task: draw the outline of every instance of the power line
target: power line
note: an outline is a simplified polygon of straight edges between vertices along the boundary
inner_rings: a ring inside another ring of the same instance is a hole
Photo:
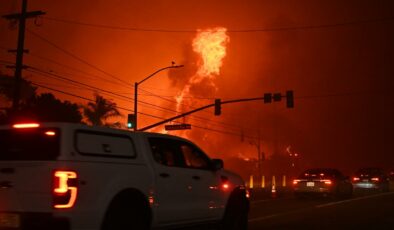
[[[28,55],[33,57],[39,59],[55,64],[71,70],[93,77],[89,79],[94,80],[93,78],[102,80],[103,81],[127,88],[128,88],[132,89],[133,87],[128,84],[127,85],[121,84],[118,82],[112,81],[103,77],[89,73],[74,67],[72,67],[56,61],[52,59],[38,55],[32,52],[29,52]],[[0,46],[0,49],[8,50],[7,48]],[[10,62],[9,64],[15,64]]]
[[[50,87],[44,86],[40,84],[34,83],[31,84],[36,86],[50,90],[67,95],[75,97],[92,102],[96,102],[92,99],[88,98],[74,94],[70,93],[60,90],[55,89]],[[231,132],[213,129],[196,125],[193,124],[193,127],[202,129],[210,131],[218,132],[224,134],[231,135],[240,136],[240,134]],[[140,112],[139,111],[140,114],[158,119],[165,119],[165,118],[152,115]],[[133,112],[133,111],[129,109],[116,106],[118,108],[129,112]],[[250,136],[246,136],[244,137],[252,138],[254,138]]]
[[[49,40],[38,34],[28,29],[26,29],[26,31],[38,38],[42,40],[59,50],[71,57],[83,63],[96,70],[121,82],[125,84],[129,84],[129,83],[112,74],[111,74],[92,64],[74,54],[62,48]]]
[[[119,98],[126,100],[129,102],[134,99],[130,97],[129,97],[109,91],[96,87],[77,81],[59,75],[52,72],[47,72],[34,67],[29,67],[33,70],[32,72],[36,71],[41,74],[46,74],[45,76],[49,75],[61,80],[70,82],[74,84],[78,84],[88,88],[103,92],[108,94],[117,96],[119,100]],[[167,108],[160,106],[144,101],[139,100],[142,104],[149,105],[149,106],[159,108],[159,110],[164,111],[176,113],[180,113],[178,111]],[[201,120],[219,124],[225,126],[234,128],[234,125],[223,123],[225,122],[220,122],[211,120],[197,116],[193,115],[194,116],[190,116],[190,117]],[[166,99],[167,100],[171,102],[173,101]],[[149,93],[151,92],[147,91],[145,91]]]
[[[27,29],[26,29],[28,32],[39,38],[44,41],[63,52],[72,57],[93,68],[111,77],[120,81],[121,81],[127,85],[128,85],[128,83],[109,73],[93,65],[79,57],[72,53],[62,48],[54,43],[43,37]],[[165,100],[174,103],[178,103],[174,101],[160,96],[152,93],[146,90],[140,89],[146,92],[163,100]],[[118,95],[116,96],[124,97],[126,97],[122,95]],[[106,93],[110,93],[114,94],[112,92],[108,92]],[[177,113],[179,112],[175,111],[173,111]],[[152,104],[150,105],[155,106],[157,105],[152,105]],[[141,103],[145,103],[147,102],[143,102]]]
[[[99,91],[104,94],[113,96],[115,95],[119,99],[121,99],[130,102],[132,98],[121,95],[101,89],[96,87],[90,86],[80,82],[73,80],[67,78],[53,73],[49,73],[44,71],[39,70],[36,68],[32,67],[32,69],[30,69],[26,70],[37,74],[38,74],[49,77],[53,76],[53,78],[68,82],[69,81],[74,85],[79,85],[77,84],[84,86],[83,88],[89,90],[94,90]],[[176,111],[168,108],[162,107],[148,102],[142,101],[138,101],[140,102],[146,107],[148,106],[153,109],[166,112],[178,113],[180,113]],[[223,126],[228,127],[234,128],[234,126],[230,124],[228,124],[221,122],[215,121],[201,117],[194,115],[190,115],[189,117],[195,120],[199,120],[205,122],[216,123]]]
[[[79,98],[85,100],[93,102],[95,102],[95,100],[81,96],[74,94],[70,93],[60,90],[45,86],[36,83],[32,83],[32,85],[36,85],[36,86],[50,90],[61,93],[67,95]],[[159,119],[164,119],[164,118],[148,114],[140,112],[141,115],[143,115]],[[133,110],[117,106],[116,107],[122,110],[124,110],[130,112],[134,112]]]
[[[10,61],[2,60],[0,60],[0,63],[3,65],[13,65],[14,63]]]
[[[71,70],[81,73],[85,75],[93,77],[94,78],[87,78],[92,80],[97,79],[110,83],[115,84],[119,86],[128,87],[123,84],[121,84],[118,82],[112,81],[103,77],[89,73],[79,69],[56,61],[52,59],[41,56],[33,53],[29,52],[29,56],[30,56],[58,65]],[[131,88],[133,87],[129,87],[127,88]]]
[[[64,49],[52,42],[45,38],[30,30],[27,29],[25,30],[37,37],[46,42],[52,46],[63,52],[68,55],[97,70],[113,78],[126,84],[127,85],[129,85],[130,84],[113,75],[99,68],[83,59],[68,51]],[[170,102],[177,103],[168,99],[152,93],[148,91],[144,90],[144,91],[152,94],[153,95],[157,96],[157,97],[167,101],[172,101]],[[123,95],[119,95],[117,96],[121,96]]]
[[[22,4],[20,13],[15,13],[1,16],[4,18],[11,21],[18,20],[18,27],[17,46],[16,50],[10,51],[16,53],[15,67],[14,78],[15,83],[14,86],[14,93],[12,101],[12,108],[14,111],[18,110],[20,102],[21,96],[22,72],[24,68],[23,61],[23,57],[26,50],[24,49],[25,39],[25,35],[26,23],[27,19],[34,18],[39,17],[37,16],[45,15],[45,12],[41,11],[27,11],[27,0],[22,0]]]
[[[306,30],[326,28],[334,27],[349,26],[353,25],[375,23],[386,22],[394,20],[394,17],[384,17],[382,18],[369,19],[359,20],[355,20],[344,22],[327,24],[313,25],[287,26],[289,27],[262,28],[252,29],[231,29],[227,30],[228,32],[241,33],[267,32],[287,31],[298,30]],[[125,31],[144,32],[174,33],[194,33],[198,31],[195,29],[187,29],[183,30],[175,29],[150,28],[128,27],[89,23],[78,21],[56,18],[45,16],[44,18],[50,21],[52,21],[83,26],[93,27],[102,29],[121,30]]]
[[[118,97],[122,98],[130,102],[134,99],[120,94],[114,93],[114,92],[99,88],[94,86],[88,85],[84,83],[67,78],[54,73],[44,71],[34,67],[29,67],[34,70],[32,72],[36,71],[39,73],[53,76],[56,78],[60,79],[74,83],[79,84],[92,89],[109,94],[114,95]],[[166,109],[170,111],[169,109],[159,106],[153,104],[148,102],[142,101],[139,100],[140,103],[156,107],[163,109]],[[173,112],[177,113],[177,112],[172,110],[172,113]]]

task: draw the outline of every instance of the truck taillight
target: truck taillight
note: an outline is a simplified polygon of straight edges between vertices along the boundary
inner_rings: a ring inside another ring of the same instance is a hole
[[[223,191],[224,189],[225,191],[229,189],[230,188],[230,184],[228,183],[222,183],[221,187]]]
[[[58,209],[69,208],[73,207],[75,203],[77,196],[78,191],[77,184],[77,173],[73,171],[69,171],[57,170],[58,171],[54,171],[53,185],[53,207]]]
[[[320,180],[320,181],[327,185],[332,185],[332,181],[328,179],[324,179]]]
[[[40,124],[36,123],[20,123],[16,124],[13,124],[12,127],[15,128],[19,129],[30,128],[36,128],[40,127]]]

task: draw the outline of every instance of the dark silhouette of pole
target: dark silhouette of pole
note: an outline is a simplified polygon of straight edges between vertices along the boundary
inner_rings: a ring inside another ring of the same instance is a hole
[[[134,131],[138,131],[138,125],[137,127],[138,121],[138,86],[145,81],[152,77],[156,74],[164,70],[172,68],[179,68],[185,66],[183,65],[174,65],[175,63],[173,62],[171,66],[169,66],[159,69],[142,80],[138,82],[135,82],[134,87],[134,112],[135,116],[134,127]]]
[[[174,120],[180,118],[181,118],[194,113],[208,108],[217,106],[218,102],[220,102],[220,105],[226,104],[243,102],[252,101],[258,101],[263,100],[267,97],[266,96],[264,97],[259,97],[249,98],[237,99],[233,100],[221,101],[222,100],[217,101],[218,99],[215,100],[215,103],[209,104],[193,110],[186,112],[181,114],[164,120],[145,127],[140,129],[139,131],[144,131],[155,127]],[[280,97],[286,97],[281,95]]]
[[[26,20],[27,18],[36,17],[45,14],[45,13],[41,11],[37,11],[27,12],[27,0],[22,0],[22,6],[21,13],[16,14],[4,15],[3,18],[10,20],[15,20],[15,19],[19,20],[18,40],[16,53],[15,76],[15,82],[14,89],[13,102],[12,107],[14,111],[18,109],[19,105],[21,89],[22,76],[23,62],[23,54],[28,50],[24,50],[25,28]],[[15,52],[15,50],[9,50],[9,52]]]

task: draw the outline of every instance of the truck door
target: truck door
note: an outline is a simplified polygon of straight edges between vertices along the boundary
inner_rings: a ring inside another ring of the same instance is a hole
[[[185,161],[185,173],[187,173],[187,177],[192,178],[191,187],[192,185],[190,202],[192,208],[191,212],[195,218],[201,221],[216,220],[219,218],[224,208],[222,202],[223,193],[221,185],[221,178],[218,171],[213,170],[209,157],[201,150],[196,146],[191,143],[183,141],[179,141],[178,144],[181,152]]]
[[[155,137],[150,137],[149,142],[154,160],[155,160],[154,164],[156,181],[155,198],[156,196],[156,207],[155,205],[157,222],[161,225],[168,225],[176,223],[188,222],[194,217],[189,214],[193,207],[191,205],[191,179],[189,175],[185,174],[184,160],[177,148],[175,140],[167,138]]]

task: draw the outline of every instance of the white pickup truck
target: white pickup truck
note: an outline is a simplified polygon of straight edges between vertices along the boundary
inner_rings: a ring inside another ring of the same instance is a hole
[[[144,132],[132,132],[107,128],[65,123],[26,123],[0,126],[0,229],[81,230],[94,229],[98,230],[139,229],[169,229],[181,227],[194,227],[206,229],[200,226],[210,225],[218,229],[233,229],[242,230],[247,229],[247,220],[249,207],[248,194],[242,179],[235,174],[223,169],[223,161],[209,158],[203,151],[190,141],[175,136]]]

